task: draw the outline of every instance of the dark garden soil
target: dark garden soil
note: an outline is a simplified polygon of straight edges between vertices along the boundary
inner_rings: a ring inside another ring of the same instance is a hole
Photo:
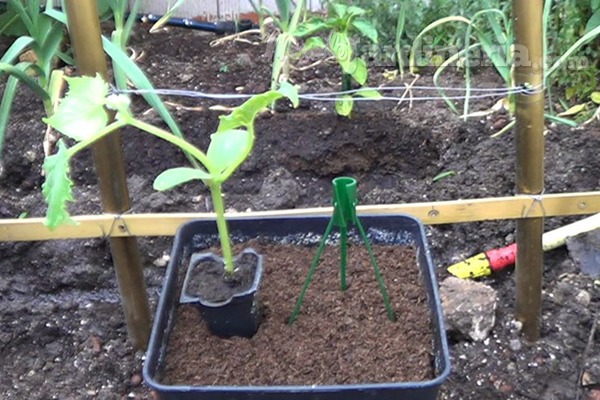
[[[168,347],[164,377],[161,381],[168,384],[241,385],[305,385],[425,381],[433,378],[432,338],[426,291],[421,281],[414,250],[406,247],[390,246],[374,246],[374,251],[389,293],[392,306],[398,317],[398,323],[391,322],[388,318],[367,253],[363,246],[351,246],[348,250],[348,289],[344,293],[339,290],[339,248],[332,246],[327,248],[309,286],[300,314],[292,325],[288,324],[315,252],[315,248],[289,245],[276,245],[256,242],[247,245],[265,256],[264,275],[260,293],[262,320],[258,333],[250,339],[241,338],[221,339],[209,334],[194,306],[179,306]]]
[[[250,158],[224,187],[227,208],[238,211],[330,205],[332,177],[351,175],[359,180],[359,199],[362,204],[374,204],[476,198],[514,194],[515,148],[513,133],[490,138],[508,119],[502,113],[461,122],[440,100],[399,104],[387,102],[358,104],[351,119],[336,117],[330,103],[304,102],[300,110],[288,110],[284,104],[277,114],[261,116],[257,122],[256,148]],[[0,391],[2,399],[97,399],[152,398],[141,379],[142,354],[129,346],[107,240],[101,239],[0,244]],[[484,280],[497,290],[500,301],[495,329],[485,342],[472,342],[451,335],[452,374],[442,389],[441,399],[598,399],[599,391],[581,386],[583,372],[593,377],[600,362],[600,332],[589,337],[600,306],[600,282],[580,272],[563,247],[546,254],[545,267],[542,339],[533,345],[523,342],[514,320],[514,277],[511,271]],[[199,90],[214,93],[251,93],[268,89],[270,54],[264,46],[236,42],[210,48],[208,42],[215,37],[197,32],[173,29],[149,35],[145,26],[132,37],[137,52],[143,51],[139,62],[157,87]],[[40,193],[43,137],[42,106],[26,89],[22,89],[11,116],[0,181],[0,217],[42,216],[46,210]],[[186,158],[163,142],[130,130],[122,132],[133,213],[210,210],[208,191],[194,184],[166,193],[153,192],[152,181],[162,169],[183,165]],[[600,174],[600,129],[597,123],[576,130],[550,125],[546,136],[546,193],[598,190]],[[426,227],[440,279],[447,277],[446,267],[470,255],[514,241],[514,222],[500,221]],[[209,107],[231,103],[184,98],[166,98],[188,138],[205,148],[221,113]],[[99,213],[101,208],[90,156],[88,152],[76,158],[72,165],[76,202],[70,207],[74,215]],[[173,238],[139,238],[151,306],[155,307],[165,270],[165,260]],[[322,64],[310,70],[291,74],[304,93],[338,89],[339,74],[335,65]],[[501,82],[490,69],[475,74],[478,87],[502,87]],[[150,122],[160,123],[157,116],[137,97],[134,106]],[[371,68],[371,84],[382,84],[385,65]],[[548,218],[547,231],[577,218]],[[444,84],[463,87],[459,74],[451,75]],[[489,109],[497,99],[481,99],[475,109]],[[424,70],[419,85],[431,85],[431,76]],[[456,174],[434,181],[437,174],[452,171]],[[414,91],[413,96],[432,94],[425,91]],[[400,79],[386,85],[404,85]]]

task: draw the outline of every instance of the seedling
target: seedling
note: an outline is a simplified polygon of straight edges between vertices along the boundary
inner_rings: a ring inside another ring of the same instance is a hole
[[[352,79],[362,86],[366,83],[368,76],[367,66],[365,61],[358,57],[354,57],[351,40],[352,35],[358,33],[364,36],[374,43],[378,42],[378,33],[372,24],[364,17],[367,13],[364,9],[354,6],[349,6],[333,3],[331,7],[329,17],[325,19],[315,17],[298,27],[295,34],[298,38],[306,38],[305,47],[301,50],[301,54],[316,48],[325,49],[332,53],[342,70],[342,91],[348,91],[352,89],[351,85]],[[353,99],[351,94],[345,94],[336,103],[336,110],[340,115],[349,116],[353,107]],[[381,96],[374,90],[362,90],[355,93],[362,97],[376,98]],[[330,32],[326,43],[322,37],[315,35],[322,32]]]
[[[63,140],[59,140],[57,153],[46,158],[44,165],[46,180],[41,188],[48,205],[46,224],[52,229],[62,223],[73,223],[66,208],[68,202],[73,201],[72,187],[73,183],[70,178],[70,161],[72,157],[98,140],[125,126],[130,126],[160,138],[178,147],[191,156],[202,165],[198,168],[181,167],[169,169],[161,173],[154,181],[154,188],[158,190],[166,190],[191,181],[200,180],[210,189],[226,271],[228,275],[235,272],[222,195],[222,185],[250,154],[254,143],[254,120],[263,109],[274,101],[285,96],[296,106],[298,102],[297,90],[291,85],[283,82],[278,91],[270,91],[253,96],[226,116],[221,116],[218,128],[211,138],[210,144],[206,152],[170,132],[135,118],[131,113],[129,98],[121,94],[110,94],[109,85],[100,76],[94,77],[67,78],[69,90],[53,117],[43,119],[46,123],[77,143],[69,148]],[[115,121],[109,123],[107,108],[117,111]]]
[[[276,8],[275,12],[263,6],[262,0],[258,0],[258,5],[255,1],[249,0],[252,6],[259,16],[259,21],[263,38],[265,35],[265,15],[268,16],[280,33],[277,37],[276,42],[273,59],[271,82],[271,90],[277,90],[281,81],[287,81],[289,76],[290,54],[290,50],[292,45],[295,41],[296,32],[302,22],[300,17],[306,12],[306,0],[300,0],[296,2],[295,7],[292,0],[276,0],[275,4]]]

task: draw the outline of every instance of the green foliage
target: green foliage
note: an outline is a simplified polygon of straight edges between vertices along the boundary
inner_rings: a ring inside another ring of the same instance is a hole
[[[395,62],[402,75],[406,64],[406,56],[412,49],[422,55],[413,65],[440,65],[461,50],[467,49],[475,42],[480,43],[482,52],[488,57],[493,54],[510,59],[509,52],[489,52],[484,48],[488,45],[512,45],[511,1],[487,0],[478,2],[463,0],[431,0],[427,2],[420,0],[336,0],[337,3],[350,4],[367,10],[371,21],[379,33],[379,44],[376,48],[363,45],[357,46],[359,52],[366,52],[381,65],[389,65]],[[559,1],[545,0],[546,47],[549,67],[572,47],[582,37],[600,26],[600,0],[567,0]],[[560,64],[548,84],[561,87],[569,100],[586,99],[597,86],[600,75],[600,42],[595,38],[580,46],[577,51],[576,57]],[[461,24],[442,24],[422,35],[423,28],[446,17],[463,17],[473,21],[475,25]],[[498,70],[504,80],[509,81],[506,71]],[[455,58],[461,65],[468,55],[463,53],[463,57]],[[495,60],[493,65],[497,67],[501,64]],[[482,10],[496,10],[482,13]],[[396,30],[390,29],[394,25]]]
[[[354,54],[352,38],[363,36],[373,43],[378,43],[378,34],[376,29],[366,17],[367,12],[362,8],[331,2],[327,18],[314,17],[299,26],[295,34],[297,37],[306,39],[304,47],[300,53],[305,53],[314,49],[326,49],[334,56],[342,71],[342,90],[346,91],[351,89],[349,77],[362,86],[367,82],[368,72],[366,62]],[[336,102],[336,110],[339,115],[350,116],[353,106],[352,96],[347,95]],[[314,36],[322,33],[329,33],[326,41],[319,36]]]
[[[397,65],[402,74],[407,61],[407,56],[417,37],[424,27],[442,18],[450,16],[460,16],[469,17],[482,8],[481,3],[468,0],[431,0],[427,2],[420,0],[336,0],[337,3],[350,4],[362,8],[368,12],[370,21],[378,33],[379,40],[377,47],[365,42],[358,47],[358,55],[367,53],[382,65]],[[429,34],[421,38],[422,52],[424,56],[423,63],[429,63],[431,58],[436,55],[433,49],[440,48],[450,49],[454,47],[462,48],[466,26],[456,25],[449,25],[441,29],[432,30]],[[491,0],[488,8],[500,8],[501,4],[511,4],[505,1]]]
[[[46,223],[51,229],[70,219],[65,203],[73,200],[72,191],[72,183],[69,176],[69,159],[101,138],[126,125],[132,126],[171,143],[192,156],[201,164],[204,169],[180,168],[166,170],[155,179],[154,186],[157,190],[166,190],[194,180],[201,180],[208,186],[212,195],[226,268],[229,273],[233,272],[233,261],[225,219],[221,187],[250,154],[254,143],[254,121],[257,115],[274,101],[287,96],[296,107],[299,98],[296,89],[287,82],[283,82],[279,91],[270,91],[253,96],[226,116],[221,116],[217,130],[211,137],[211,141],[206,153],[190,143],[170,132],[136,119],[129,110],[129,101],[122,95],[108,95],[108,85],[100,76],[68,78],[69,90],[53,116],[44,120],[47,124],[78,142],[69,149],[60,141],[58,153],[47,158],[43,166],[47,177],[42,189],[48,206]],[[106,115],[106,108],[116,109],[116,121],[109,124]]]
[[[194,180],[207,180],[211,178],[210,174],[204,171],[198,169],[186,167],[178,167],[170,169],[164,171],[155,178],[153,185],[154,189],[160,191],[170,190],[171,189]]]
[[[103,36],[102,43],[104,50],[111,59],[117,88],[122,89],[128,89],[127,82],[131,82],[135,87],[147,91],[141,95],[158,114],[176,136],[183,138],[182,132],[174,119],[158,95],[154,92],[152,83],[137,64],[127,55],[127,45],[134,26],[135,20],[140,4],[139,0],[133,1],[130,9],[127,0],[99,0],[100,10],[105,10],[104,18],[113,17],[115,27],[110,39]],[[54,8],[48,7],[45,13],[66,27],[68,23],[65,13]],[[192,157],[187,155],[194,166],[198,165]]]
[[[93,79],[65,78],[70,87],[69,95],[64,98],[61,103],[61,112],[44,119],[44,122],[56,129],[66,136],[77,141],[81,141],[86,139],[90,136],[106,127],[108,123],[108,116],[105,110],[106,98],[109,91],[109,85],[101,79]],[[63,111],[68,109],[68,113]]]
[[[73,223],[67,210],[67,203],[73,201],[72,189],[73,183],[70,177],[69,154],[66,146],[62,140],[58,142],[58,152],[55,154],[46,158],[43,167],[46,174],[46,179],[42,187],[42,191],[45,199],[48,205],[47,215],[45,224],[51,228],[53,228],[61,224],[68,223]]]
[[[418,34],[411,50],[410,63],[411,71],[416,72],[418,65],[416,54],[420,51],[420,38],[431,32],[452,25],[466,26],[463,42],[463,48],[441,63],[434,75],[434,82],[440,88],[439,79],[445,68],[454,63],[464,68],[465,72],[466,92],[463,113],[464,118],[471,116],[469,108],[470,102],[471,77],[473,54],[473,50],[480,50],[491,63],[509,88],[516,86],[512,76],[514,34],[512,24],[506,9],[493,8],[491,0],[483,0],[480,4],[484,7],[468,18],[461,16],[447,16],[431,23]],[[565,87],[567,98],[587,96],[595,89],[598,75],[598,54],[592,58],[585,55],[590,45],[600,34],[600,26],[594,26],[594,16],[582,18],[580,14],[573,14],[573,10],[564,10],[563,18],[572,15],[573,22],[564,35],[570,39],[566,42],[562,34],[559,40],[553,31],[556,27],[557,20],[554,14],[557,10],[552,0],[546,0],[544,4],[543,22],[544,62],[547,67],[544,72],[544,82],[549,89],[557,82]],[[583,60],[595,63],[591,67],[587,62],[584,69],[573,68],[574,54],[580,56],[583,52]],[[576,127],[574,122],[555,115],[551,112],[545,116],[550,120]],[[458,114],[456,106],[446,96],[443,90],[439,90],[449,107]],[[508,95],[507,102],[509,111],[514,113],[514,95]],[[579,4],[569,4],[579,12],[586,6]],[[579,36],[570,30],[573,26],[579,26]],[[506,131],[515,122],[511,121],[502,132]],[[592,8],[599,0],[591,0]],[[560,71],[567,71],[568,75],[562,75]],[[568,46],[560,46],[567,42]],[[560,53],[552,53],[559,49]]]
[[[16,95],[19,83],[24,82],[42,100],[47,115],[51,115],[53,108],[52,99],[57,97],[59,86],[52,85],[52,77],[54,73],[54,64],[59,58],[66,62],[70,62],[71,58],[65,53],[61,51],[64,35],[63,25],[55,21],[45,13],[40,0],[7,0],[6,10],[0,17],[0,21],[5,24],[0,29],[1,33],[19,36],[2,56],[0,60],[0,78],[5,75],[9,75],[0,105],[0,160],[1,160],[6,130],[14,99]],[[19,62],[19,57],[26,51],[32,51],[34,60]]]
[[[262,5],[262,0],[258,0],[258,4],[252,0],[249,1],[259,16],[261,29],[264,33],[265,25],[265,16],[269,17],[280,32],[276,40],[276,45],[273,60],[271,80],[271,90],[276,90],[279,86],[280,81],[284,81],[288,79],[289,75],[290,53],[296,32],[302,23],[302,17],[306,12],[306,0],[300,0],[295,3],[291,0],[276,0],[276,10],[272,10]]]

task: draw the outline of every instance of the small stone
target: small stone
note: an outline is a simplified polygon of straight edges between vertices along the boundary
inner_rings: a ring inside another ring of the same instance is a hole
[[[130,380],[131,385],[135,387],[139,386],[142,382],[142,376],[139,374],[133,374]]]
[[[502,383],[498,390],[503,393],[509,393],[513,391],[513,389],[512,385],[506,383]]]
[[[591,296],[589,292],[585,290],[579,290],[576,295],[575,299],[578,303],[584,307],[588,307],[591,301]]]
[[[255,202],[255,209],[275,209],[294,208],[299,200],[301,193],[301,188],[291,173],[284,168],[280,167],[272,171],[265,179]]]
[[[510,340],[509,345],[510,349],[515,352],[517,352],[521,350],[522,348],[522,344],[520,340],[518,339],[512,339],[514,340]]]
[[[98,354],[101,352],[102,344],[100,338],[96,336],[92,336],[91,339],[92,345],[92,349],[93,353],[97,355]]]
[[[554,301],[558,304],[561,305],[565,304],[573,294],[575,289],[571,283],[567,281],[559,281],[556,285],[552,293]]]
[[[469,280],[465,280],[454,277],[449,277],[442,282],[440,286],[440,291],[446,326],[447,330],[458,332],[462,335],[475,341],[482,341],[486,339],[493,328],[495,323],[495,314],[497,303],[497,298],[496,291],[487,285]]]
[[[153,265],[160,268],[165,267],[168,263],[170,259],[170,255],[166,254],[163,254],[162,256],[158,258],[153,261]]]
[[[592,389],[589,393],[587,399],[588,400],[600,400],[600,389]]]
[[[582,375],[581,381],[581,385],[585,387],[588,386],[590,386],[594,384],[594,380],[590,373],[588,371],[584,371]]]
[[[589,358],[585,360],[584,367],[584,371],[582,375],[581,382],[582,386],[596,386],[600,385],[600,355],[596,355]]]
[[[179,81],[184,83],[188,82],[192,80],[194,76],[193,74],[184,73],[184,74],[179,75]]]
[[[522,322],[517,320],[513,320],[512,323],[512,325],[516,331],[520,332],[522,330],[523,324]]]
[[[31,150],[27,150],[24,155],[27,160],[32,163],[37,159],[37,155],[36,155],[35,151]]]
[[[248,67],[254,65],[254,63],[251,56],[247,53],[239,53],[235,61],[237,65],[244,67]]]

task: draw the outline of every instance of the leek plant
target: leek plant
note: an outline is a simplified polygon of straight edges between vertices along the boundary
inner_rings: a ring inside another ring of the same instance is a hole
[[[2,158],[2,152],[4,147],[6,130],[13,103],[20,83],[26,84],[42,102],[47,116],[51,116],[61,91],[63,71],[55,67],[59,59],[69,64],[73,63],[72,58],[62,50],[65,34],[63,25],[55,21],[44,12],[40,0],[7,0],[7,8],[2,18],[6,24],[2,29],[4,33],[15,33],[20,35],[0,58],[0,77],[8,76],[3,95],[0,101],[0,162]],[[19,57],[29,50],[31,54],[28,61],[20,61]],[[47,0],[46,8],[51,7],[51,0]]]
[[[251,0],[252,7],[256,10],[260,18],[259,24],[263,33],[265,28],[265,15],[269,17],[279,32],[276,41],[272,67],[271,82],[271,90],[277,90],[281,81],[287,81],[289,77],[290,59],[291,47],[296,42],[297,30],[301,25],[306,14],[307,5],[305,0],[298,0],[294,6],[292,0],[275,0],[276,10],[272,10],[262,5],[262,0],[259,0],[258,4]]]
[[[459,63],[465,69],[466,97],[461,116],[466,119],[471,116],[481,115],[481,113],[470,113],[471,67],[472,54],[475,49],[482,51],[492,64],[505,83],[508,88],[514,88],[515,84],[512,73],[514,36],[512,26],[505,10],[494,8],[484,8],[473,15],[470,19],[462,16],[452,16],[440,19],[427,26],[418,36],[416,40],[420,39],[425,33],[447,24],[461,23],[467,26],[464,42],[464,48],[443,62],[434,74],[434,82],[449,108],[458,114],[460,113],[441,87],[440,80],[441,75],[446,68],[455,63]],[[544,4],[544,64],[548,66],[544,71],[544,82],[546,87],[550,87],[550,81],[559,69],[564,66],[570,57],[584,46],[600,35],[600,26],[592,27],[578,39],[555,61],[550,66],[548,53],[549,43],[550,15],[553,5],[553,0],[546,0]],[[514,95],[509,95],[498,103],[492,111],[500,107],[508,109],[512,116],[514,109]],[[550,121],[566,124],[570,126],[577,126],[576,122],[547,112],[546,117]],[[410,59],[410,67],[412,73],[417,70],[416,54],[419,46],[416,42],[412,49]],[[496,136],[512,128],[515,122],[513,118]],[[490,5],[489,0],[483,1],[484,7]]]

